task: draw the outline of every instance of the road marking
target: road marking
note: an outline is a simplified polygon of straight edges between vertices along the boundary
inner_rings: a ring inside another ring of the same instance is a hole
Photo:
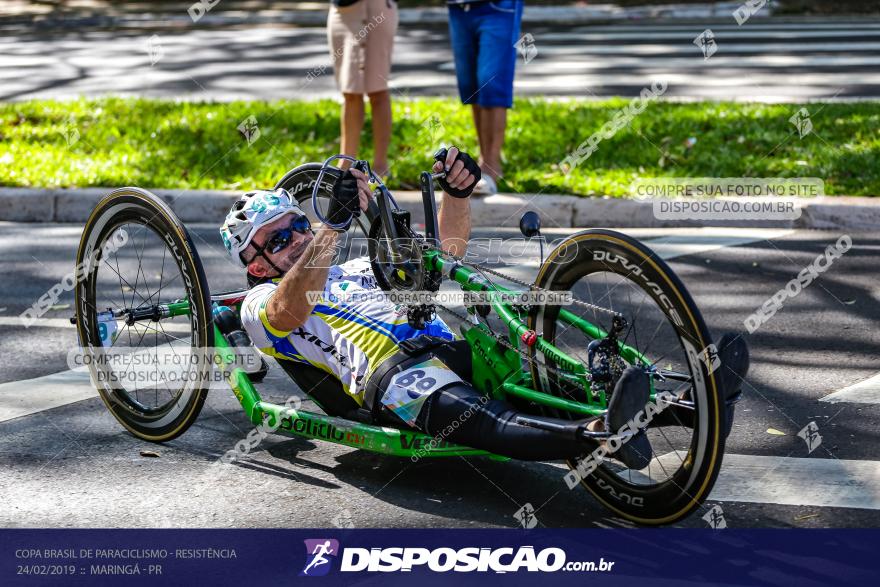
[[[610,44],[614,41],[635,41],[639,44],[644,44],[649,41],[692,41],[694,37],[693,30],[650,29],[639,31],[604,31],[596,28],[596,32],[546,32],[541,35],[542,42],[556,46],[566,46],[575,45],[582,48],[587,53],[600,43]],[[862,39],[879,36],[880,32],[876,27],[859,31],[847,31],[843,29],[801,30],[790,29],[784,32],[778,29],[768,30],[732,30],[724,33],[725,46],[735,50],[741,40],[762,39],[804,41],[808,44],[817,46],[817,50],[832,48],[844,43],[820,41],[826,39],[836,39],[851,38],[856,34]],[[719,30],[712,27],[713,33],[718,34]],[[28,55],[25,59],[32,58]]]
[[[74,328],[75,326],[71,324],[68,318],[40,318],[28,328]],[[181,333],[186,334],[192,331],[188,322],[168,320],[162,322],[165,332],[172,333]],[[20,318],[12,316],[0,316],[0,326],[24,327]],[[152,322],[145,322],[150,328],[156,329]],[[124,328],[124,322],[120,320],[121,328]],[[150,330],[151,334],[154,331]]]
[[[683,234],[676,234],[650,239],[645,239],[646,244],[663,259],[667,260],[687,255],[706,253],[728,247],[739,246],[755,242],[782,238],[795,231],[788,229],[736,229],[714,228],[702,228],[695,232]]]
[[[861,403],[880,404],[880,373],[865,380],[839,390],[823,397],[819,401],[834,403],[846,402],[851,403]]]
[[[830,458],[806,458],[725,454],[717,482],[708,499],[722,501],[822,507],[833,507],[880,510],[880,461],[860,460],[845,460]],[[684,456],[684,451],[667,453],[654,460],[668,466],[677,465]],[[652,464],[652,469],[656,472],[659,468]]]
[[[729,247],[746,245],[751,243],[782,238],[794,232],[790,229],[752,229],[709,227],[673,229],[674,233],[670,234],[670,229],[618,229],[619,231],[639,239],[663,259],[668,260],[683,256],[706,253]],[[522,253],[537,260],[532,261],[526,261],[508,254],[502,254],[499,261],[497,256],[490,265],[498,266],[499,270],[523,274],[527,270],[536,270],[539,266],[538,258],[539,244],[529,242]],[[550,252],[552,247],[549,243],[545,245],[545,254]]]
[[[725,454],[718,479],[707,500],[713,501],[754,503],[818,507],[832,507],[880,510],[880,461],[858,460],[846,460],[830,458],[804,458],[731,454]],[[655,472],[662,469],[660,463],[669,470],[678,466],[685,453],[680,451],[667,453],[652,460],[651,469]],[[625,473],[624,480],[636,483],[649,483],[646,467],[640,472]],[[558,468],[569,469],[566,465],[559,463],[548,463]]]
[[[28,380],[0,384],[0,423],[9,420],[92,398],[98,396],[87,366],[80,367]],[[170,346],[145,348],[127,356],[128,360],[118,365],[112,372],[120,377],[119,382],[122,387],[137,392],[147,392],[154,388],[148,386],[152,384],[163,390],[179,381],[190,363],[188,354],[179,354]],[[221,378],[212,378],[207,383],[210,389],[229,389],[228,384]],[[179,350],[189,351],[189,345],[181,344]],[[124,355],[116,355],[117,361]],[[137,367],[130,372],[131,365]],[[124,374],[131,374],[127,380]]]
[[[67,318],[40,318],[31,327],[70,328],[74,328]],[[0,326],[8,326],[25,328],[22,321],[19,317],[4,316],[0,316]]]
[[[98,395],[86,367],[74,369],[26,380],[0,384],[0,423],[9,420],[92,398]]]
[[[803,458],[745,455],[725,455],[718,481],[709,498],[711,500],[803,506],[852,508],[880,510],[880,461],[848,460],[829,458]]]

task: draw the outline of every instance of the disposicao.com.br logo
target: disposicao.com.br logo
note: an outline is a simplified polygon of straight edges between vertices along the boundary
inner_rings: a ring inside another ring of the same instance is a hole
[[[560,548],[551,547],[536,551],[533,546],[495,548],[479,547],[450,548],[444,547],[432,549],[416,547],[365,548],[355,547],[343,548],[339,572],[410,572],[416,567],[425,567],[432,572],[483,572],[506,573],[521,571],[542,572],[570,571],[601,572],[610,571],[616,562],[601,559],[597,561],[567,561],[565,551]],[[305,539],[307,554],[306,564],[299,576],[315,576],[327,574],[332,566],[330,558],[339,555],[339,541],[328,539]]]
[[[331,567],[331,559],[328,557],[336,557],[339,552],[339,544],[337,540],[333,539],[304,539],[307,555],[306,564],[300,574],[300,576],[319,576],[326,575],[329,571]]]

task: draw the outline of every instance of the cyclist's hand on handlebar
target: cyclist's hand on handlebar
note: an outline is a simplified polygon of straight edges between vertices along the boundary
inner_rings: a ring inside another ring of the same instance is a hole
[[[367,175],[358,169],[352,168],[351,171],[357,181],[359,201],[359,207],[361,211],[366,211],[372,196]]]
[[[336,230],[347,230],[354,218],[360,215],[362,209],[366,209],[369,196],[369,189],[365,175],[357,169],[349,169],[334,183],[332,196],[326,218],[329,223],[342,226]]]
[[[432,169],[436,172],[446,171],[445,178],[438,178],[438,182],[443,190],[451,196],[458,198],[466,198],[470,196],[481,177],[481,171],[479,166],[469,154],[460,151],[455,146],[448,149],[440,149],[435,155],[435,163]]]

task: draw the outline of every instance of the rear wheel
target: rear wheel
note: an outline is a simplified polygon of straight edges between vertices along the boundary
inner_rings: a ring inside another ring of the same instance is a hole
[[[626,468],[610,454],[603,459],[583,459],[577,476],[569,477],[580,482],[602,503],[624,517],[643,524],[666,524],[682,518],[703,502],[711,490],[720,467],[724,444],[721,425],[724,406],[720,401],[716,381],[700,354],[712,342],[700,313],[685,288],[666,263],[641,243],[620,233],[606,230],[589,230],[573,236],[552,252],[542,267],[535,285],[548,290],[571,293],[573,298],[616,312],[628,321],[618,340],[638,350],[645,360],[613,358],[610,373],[618,378],[622,369],[632,364],[645,370],[651,376],[656,406],[663,408],[645,429],[654,451],[649,466],[639,471]],[[563,352],[588,364],[588,346],[594,339],[573,324],[572,314],[609,332],[614,313],[579,305],[547,306],[538,308],[530,318],[530,326]],[[575,388],[547,355],[532,363],[532,374],[538,390],[569,399],[585,401],[584,390]],[[608,395],[614,388],[614,378],[604,387]],[[576,471],[579,463],[571,460],[568,465]],[[556,417],[566,417],[563,413],[547,411]]]
[[[168,206],[161,199],[142,189],[128,187],[116,190],[100,201],[86,223],[77,253],[77,268],[83,268],[75,293],[77,330],[84,361],[88,364],[93,381],[109,410],[125,428],[140,438],[156,442],[167,441],[183,433],[196,419],[204,403],[211,379],[211,361],[206,351],[213,345],[210,296],[200,259],[186,230]]]

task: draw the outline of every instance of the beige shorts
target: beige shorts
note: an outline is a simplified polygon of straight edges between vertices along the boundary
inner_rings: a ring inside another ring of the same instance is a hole
[[[345,7],[331,6],[328,17],[327,33],[337,86],[344,93],[364,94],[387,90],[389,81],[394,38],[398,24],[398,12],[395,0],[360,0],[353,5]]]

